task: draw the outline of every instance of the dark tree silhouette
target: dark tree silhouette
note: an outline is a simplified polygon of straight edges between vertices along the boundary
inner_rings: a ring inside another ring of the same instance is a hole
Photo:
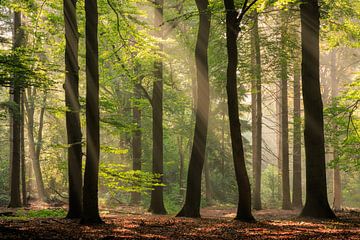
[[[162,184],[163,180],[163,124],[163,64],[162,60],[159,60],[154,63],[154,74],[155,80],[153,84],[152,110],[153,112],[153,157],[152,155],[153,163],[153,174],[161,174],[159,179]],[[151,193],[151,201],[149,209],[152,213],[157,214],[167,214],[164,204],[163,199],[163,186],[155,186]],[[163,32],[162,28],[163,20],[163,10],[164,0],[155,0],[155,11],[154,26],[161,29],[157,30],[155,35],[159,38],[163,38]],[[159,44],[160,51],[163,51],[163,47],[162,43]]]
[[[320,89],[319,68],[319,57],[320,53],[319,44],[320,17],[318,0],[309,0],[304,2],[300,7],[301,17],[302,56],[302,81],[303,99],[305,114],[305,127],[304,134],[306,162],[306,200],[305,205],[301,213],[302,217],[325,218],[336,218],[328,203],[326,180],[325,151],[324,140],[323,106]]]
[[[201,185],[201,177],[205,158],[206,142],[208,127],[209,103],[210,103],[209,90],[208,52],[209,37],[211,14],[209,8],[209,4],[208,0],[196,0],[196,4],[199,12],[199,27],[196,44],[195,55],[197,74],[197,90],[195,130],[193,143],[189,165],[186,194],[185,203],[181,210],[177,215],[179,217],[191,217],[195,218],[200,217]]]
[[[69,188],[69,206],[67,218],[80,218],[82,211],[82,137],[80,120],[79,85],[78,47],[78,30],[76,12],[76,6],[77,0],[64,0],[63,3],[65,27],[66,48],[65,49],[65,86],[64,84],[65,92],[65,103],[67,108],[66,115],[66,123],[68,147],[68,166]]]
[[[102,223],[99,213],[98,202],[98,183],[99,161],[100,150],[99,127],[99,77],[98,54],[98,23],[97,0],[85,0],[86,24],[86,77],[87,81],[86,90],[86,137],[87,141],[86,148],[86,160],[84,177],[83,196],[83,212],[81,220],[81,223],[86,224],[95,224]]]
[[[8,207],[12,208],[21,207],[20,184],[20,168],[21,158],[20,154],[21,150],[21,119],[20,114],[21,88],[17,74],[15,72],[14,76],[15,80],[12,85],[11,94],[13,94],[13,100],[16,106],[12,111],[12,120],[11,124],[12,134],[11,162],[10,181],[10,202]],[[21,45],[23,40],[23,31],[21,30],[22,22],[21,20],[22,16],[21,12],[18,11],[14,12],[13,25],[13,49],[16,49],[22,46]]]
[[[248,176],[245,164],[245,160],[239,115],[238,103],[237,82],[238,49],[237,48],[237,38],[240,31],[240,24],[244,15],[256,1],[252,2],[248,7],[246,0],[243,4],[243,7],[239,15],[236,10],[233,0],[224,0],[226,12],[226,26],[227,48],[228,57],[227,80],[226,88],[228,97],[228,107],[230,126],[230,133],[231,137],[233,158],[238,189],[239,193],[238,206],[236,218],[238,220],[249,222],[250,221],[254,221],[251,211],[251,190]]]

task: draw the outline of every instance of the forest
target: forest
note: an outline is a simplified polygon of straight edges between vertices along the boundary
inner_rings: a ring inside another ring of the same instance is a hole
[[[0,0],[0,239],[360,239],[360,1],[342,0],[58,0]]]

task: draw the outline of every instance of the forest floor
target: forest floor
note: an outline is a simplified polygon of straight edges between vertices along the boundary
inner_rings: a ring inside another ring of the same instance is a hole
[[[76,221],[67,220],[62,217],[13,217],[13,212],[5,208],[0,208],[0,239],[360,239],[360,211],[345,211],[337,213],[339,219],[326,221],[303,219],[298,218],[299,211],[269,210],[254,211],[254,215],[257,219],[257,223],[245,223],[233,220],[236,209],[230,208],[211,207],[202,209],[202,219],[176,218],[172,216],[155,216],[142,212],[138,209],[129,207],[121,207],[114,210],[103,210],[101,214],[106,224],[101,225],[87,226],[81,225]],[[33,211],[28,208],[20,211]]]

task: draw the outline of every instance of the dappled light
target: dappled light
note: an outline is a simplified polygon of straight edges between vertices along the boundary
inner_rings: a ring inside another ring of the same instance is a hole
[[[125,1],[107,0],[34,0],[30,1],[0,0],[0,239],[360,239],[360,40],[359,35],[360,1],[340,0],[132,0]]]

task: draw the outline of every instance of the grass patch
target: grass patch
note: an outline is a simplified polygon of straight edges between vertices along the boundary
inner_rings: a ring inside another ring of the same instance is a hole
[[[26,220],[34,218],[64,218],[66,215],[66,211],[63,209],[48,209],[36,210],[32,210],[18,209],[13,216],[1,216],[0,218],[6,220]]]

